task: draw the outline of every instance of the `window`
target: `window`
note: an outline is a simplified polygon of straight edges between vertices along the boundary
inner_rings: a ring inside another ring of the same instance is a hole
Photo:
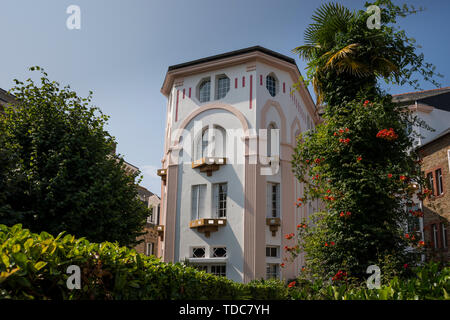
[[[215,257],[227,257],[227,248],[225,247],[214,247],[212,250],[212,256]]]
[[[437,169],[435,172],[437,194],[438,196],[443,194],[443,182],[442,171],[441,169]]]
[[[151,243],[146,243],[146,254],[147,256],[154,255],[154,243],[149,242]]]
[[[204,258],[205,256],[205,248],[203,247],[196,247],[192,248],[192,257],[195,258]]]
[[[195,140],[194,148],[195,160],[199,160],[205,157],[225,157],[226,149],[226,131],[222,127],[218,126],[211,127],[207,127],[202,131],[202,135]]]
[[[208,272],[208,269],[206,265],[194,265],[193,267],[200,271]]]
[[[427,179],[431,189],[433,196],[434,194],[434,184],[433,173],[431,172],[427,174]]]
[[[441,234],[442,246],[443,248],[447,248],[448,245],[447,240],[447,229],[445,223],[441,223]]]
[[[269,94],[273,97],[276,95],[277,91],[277,81],[275,77],[271,74],[269,74],[266,78],[266,87],[269,92]]]
[[[266,247],[266,257],[272,257],[277,258],[278,256],[278,248],[280,247]]]
[[[230,89],[230,79],[225,75],[221,75],[217,77],[216,84],[216,99],[220,99],[224,98]]]
[[[268,183],[267,188],[267,217],[271,218],[275,217],[279,217],[280,207],[280,191],[279,184],[277,183]]]
[[[203,79],[199,86],[199,100],[201,103],[210,101],[210,91],[211,83],[210,79],[205,79],[204,81]]]
[[[434,246],[435,249],[438,248],[438,233],[437,226],[438,225],[434,224],[432,226],[432,234]]]
[[[214,198],[216,217],[221,218],[226,218],[227,202],[227,183],[222,183],[218,184],[215,184],[213,188],[214,188]]]
[[[193,185],[192,188],[191,210],[191,216],[192,220],[198,220],[196,219],[206,218],[205,202],[206,198],[206,185]]]
[[[160,204],[158,204],[157,209],[156,224],[159,225],[160,223]]]
[[[267,156],[270,157],[274,156],[279,154],[279,129],[275,128],[277,127],[273,123],[268,126],[267,133]]]
[[[217,276],[221,276],[225,277],[226,275],[226,266],[224,265],[211,265],[210,269],[210,273]]]
[[[266,278],[269,279],[275,278],[279,278],[279,268],[278,264],[267,264],[266,267]]]

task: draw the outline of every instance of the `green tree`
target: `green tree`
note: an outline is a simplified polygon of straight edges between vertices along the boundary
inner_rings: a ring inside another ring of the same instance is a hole
[[[96,242],[109,241],[117,241],[122,245],[135,245],[137,236],[141,235],[146,218],[150,212],[137,197],[137,187],[135,180],[139,174],[125,174],[122,158],[114,154],[114,139],[104,128],[108,117],[102,114],[98,108],[90,106],[92,92],[87,98],[81,98],[67,86],[62,89],[57,82],[49,81],[45,72],[40,67],[31,67],[32,71],[41,70],[40,87],[29,78],[25,83],[15,79],[16,86],[10,92],[15,95],[16,103],[6,108],[4,114],[0,114],[0,222],[9,225],[20,223],[34,231],[44,231],[54,234],[64,231]]]
[[[416,247],[418,253],[422,244],[417,234],[405,234],[403,226],[411,214],[407,208],[414,206],[413,194],[418,193],[420,198],[428,195],[420,169],[419,157],[412,149],[412,139],[407,123],[427,126],[410,114],[407,109],[394,104],[391,96],[381,91],[377,80],[382,79],[390,83],[417,85],[417,80],[412,77],[417,72],[433,83],[434,67],[424,62],[423,55],[417,53],[412,39],[407,38],[404,31],[394,29],[396,18],[416,11],[412,8],[394,6],[389,0],[381,0],[374,3],[382,8],[381,29],[368,29],[367,22],[369,15],[365,11],[353,12],[337,4],[327,4],[318,9],[313,18],[314,22],[305,32],[305,45],[294,49],[300,56],[308,61],[308,80],[312,82],[320,102],[324,102],[324,122],[316,127],[316,131],[301,136],[293,160],[293,168],[299,180],[305,184],[305,197],[298,200],[298,207],[313,199],[322,199],[323,210],[313,215],[310,220],[298,226],[298,245],[286,249],[295,256],[301,251],[306,251],[306,269],[310,274],[323,278],[333,277],[336,282],[350,276],[364,279],[367,266],[373,264],[401,271],[417,258],[417,254],[410,254],[405,250],[409,246]],[[387,256],[395,257],[395,261],[385,262]]]

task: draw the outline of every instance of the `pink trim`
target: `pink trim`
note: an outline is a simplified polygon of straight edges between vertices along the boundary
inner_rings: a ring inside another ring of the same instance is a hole
[[[238,118],[245,133],[247,137],[248,135],[249,127],[246,119],[244,115],[239,110],[235,108],[230,105],[221,103],[213,103],[201,107],[192,112],[188,117],[183,120],[179,127],[179,133],[174,141],[179,142],[182,130],[186,128],[186,127],[195,117],[204,112],[209,110],[216,109],[220,109],[225,110],[233,114]]]
[[[183,88],[183,99],[185,99],[185,88]]]
[[[238,78],[235,78],[235,89],[239,88],[238,87]]]
[[[257,51],[236,56],[213,61],[207,62],[170,71],[166,74],[161,92],[166,96],[168,96],[173,85],[174,79],[183,78],[184,76],[191,75],[214,70],[221,68],[247,63],[251,61],[252,63],[257,62],[261,62],[268,65],[282,70],[288,72],[293,82],[298,82],[301,77],[301,74],[297,66],[287,62],[260,52]],[[315,124],[319,123],[321,121],[314,103],[308,90],[303,82],[302,82],[298,91],[308,112]]]
[[[286,118],[280,105],[278,102],[269,99],[264,105],[261,111],[261,118],[260,127],[263,128],[267,128],[268,123],[266,123],[266,119],[267,115],[268,112],[271,107],[274,107],[278,113],[280,118],[281,124],[280,132],[281,132],[280,142],[285,144],[287,143],[286,138]]]
[[[177,90],[177,94],[176,105],[176,109],[175,122],[179,121],[178,120],[178,113],[179,97],[179,90]]]
[[[283,93],[287,92],[286,91],[285,82],[283,82]]]
[[[242,79],[242,87],[245,87],[245,76],[243,76]]]
[[[177,207],[177,196],[178,174],[178,165],[172,165],[168,167],[167,174],[167,180],[166,185],[167,195],[165,203],[165,208],[164,212],[165,220],[164,248],[164,255],[163,260],[166,262],[174,262],[175,236],[176,217]]]
[[[191,98],[191,88],[189,88],[189,92],[188,97]]]
[[[264,76],[260,75],[260,84],[262,87],[263,83],[263,77]]]
[[[249,108],[252,109],[252,99],[253,101],[252,92],[252,86],[253,88],[252,81],[252,75],[250,75],[250,97],[249,104]]]

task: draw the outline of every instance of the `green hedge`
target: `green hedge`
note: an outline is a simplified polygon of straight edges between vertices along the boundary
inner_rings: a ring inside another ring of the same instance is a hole
[[[147,257],[132,250],[109,242],[99,243],[91,243],[84,238],[78,239],[71,235],[60,234],[56,238],[45,232],[38,234],[33,233],[19,225],[11,227],[0,225],[0,299],[145,299],[288,299],[288,289],[279,281],[254,281],[246,285],[199,271],[194,268],[178,264],[164,263],[153,257]],[[68,290],[66,283],[69,276],[66,272],[68,265],[78,265],[81,269],[81,290]]]

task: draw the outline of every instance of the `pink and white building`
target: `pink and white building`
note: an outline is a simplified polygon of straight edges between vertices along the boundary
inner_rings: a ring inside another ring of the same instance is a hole
[[[292,174],[291,161],[298,134],[311,129],[320,121],[315,105],[306,87],[302,85],[297,91],[292,86],[300,79],[300,73],[294,59],[257,46],[189,62],[169,67],[161,91],[168,98],[164,154],[161,168],[158,172],[162,179],[160,224],[165,228],[158,254],[167,262],[186,261],[203,270],[241,282],[270,277],[289,279],[296,276],[303,263],[301,256],[292,262],[285,262],[284,269],[279,266],[287,256],[282,248],[294,245],[294,240],[285,239],[284,235],[296,232],[296,227],[314,208],[314,203],[298,208],[294,204],[297,198],[303,196],[303,187]]]

